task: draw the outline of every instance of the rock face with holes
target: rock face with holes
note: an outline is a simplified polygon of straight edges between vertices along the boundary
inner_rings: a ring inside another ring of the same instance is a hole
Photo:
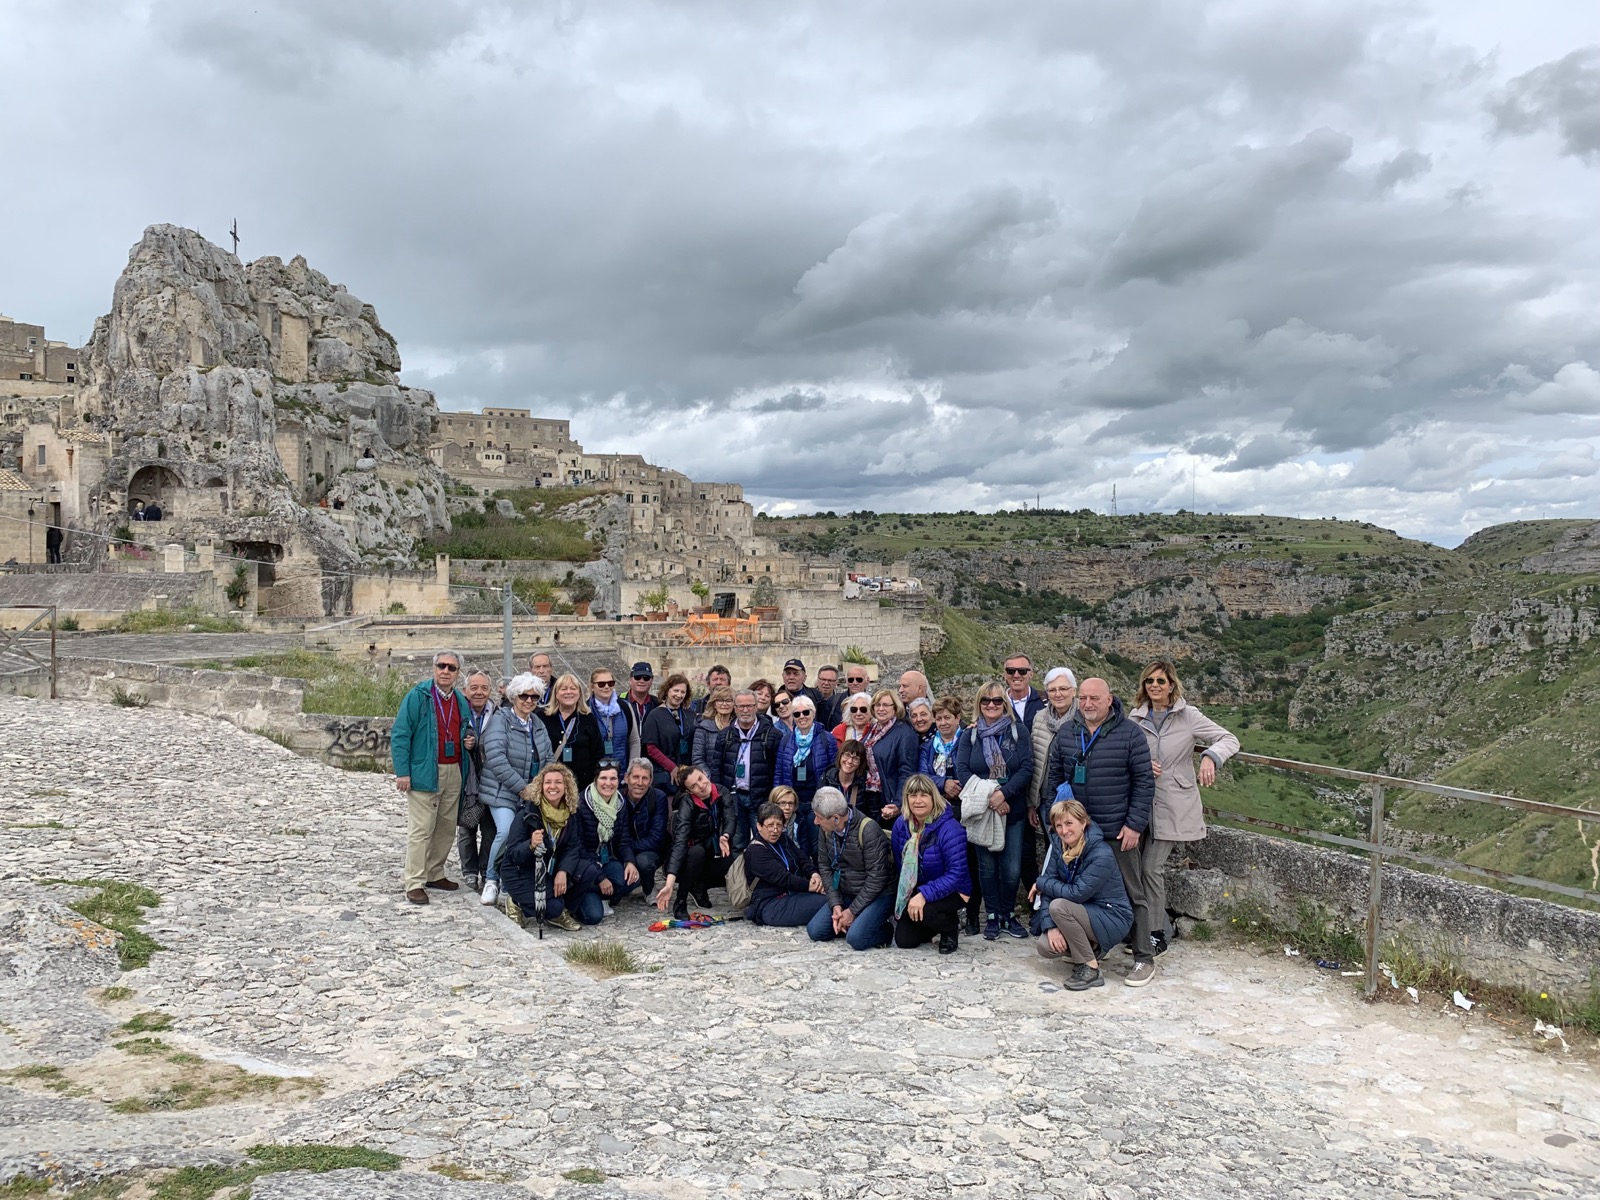
[[[171,540],[206,540],[271,567],[270,587],[294,579],[295,587],[274,598],[273,611],[298,615],[339,614],[349,595],[337,582],[342,571],[411,564],[415,542],[450,523],[445,501],[446,478],[425,453],[438,411],[431,393],[399,385],[399,350],[371,307],[297,257],[287,263],[270,256],[245,264],[191,230],[156,224],[145,231],[115,287],[110,313],[98,320],[84,355],[84,385],[76,407],[80,424],[106,446],[80,508],[103,533],[125,523],[136,504],[159,504]]]

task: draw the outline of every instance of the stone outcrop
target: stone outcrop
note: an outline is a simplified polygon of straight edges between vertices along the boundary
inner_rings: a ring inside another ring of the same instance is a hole
[[[110,313],[98,320],[84,355],[84,385],[76,409],[84,423],[112,437],[112,451],[88,506],[102,532],[124,523],[133,501],[160,502],[174,540],[212,539],[275,568],[279,589],[295,583],[302,596],[279,595],[272,609],[309,615],[342,612],[340,573],[373,566],[410,565],[416,540],[448,525],[445,476],[425,456],[438,409],[431,394],[399,385],[399,351],[372,308],[297,258],[287,263],[268,256],[245,265],[195,232],[168,224],[147,228],[116,285]]]

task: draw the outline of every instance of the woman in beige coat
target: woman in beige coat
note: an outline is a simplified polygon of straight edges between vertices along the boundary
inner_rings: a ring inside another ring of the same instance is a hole
[[[1150,826],[1141,847],[1149,912],[1163,923],[1159,931],[1151,933],[1156,955],[1167,949],[1165,865],[1175,843],[1204,839],[1206,832],[1198,786],[1208,786],[1215,781],[1216,768],[1240,750],[1239,739],[1182,699],[1182,685],[1169,662],[1156,660],[1143,670],[1130,718],[1144,731],[1149,745],[1156,787]],[[1196,768],[1196,749],[1202,752]]]

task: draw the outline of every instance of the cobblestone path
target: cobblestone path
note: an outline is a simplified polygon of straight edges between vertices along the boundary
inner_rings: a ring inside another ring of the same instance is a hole
[[[801,932],[731,926],[692,933],[646,933],[654,912],[630,900],[599,929],[537,941],[463,891],[415,909],[398,892],[403,810],[386,777],[333,771],[225,724],[169,713],[0,698],[0,840],[5,886],[0,903],[0,1071],[54,1066],[96,1080],[103,1096],[0,1080],[0,1178],[45,1163],[72,1180],[138,1166],[229,1161],[255,1142],[359,1142],[406,1158],[406,1181],[361,1171],[259,1180],[256,1196],[667,1196],[1136,1197],[1593,1196],[1600,1171],[1600,1075],[1579,1060],[1531,1048],[1477,1018],[1358,1001],[1346,982],[1272,955],[1180,941],[1151,988],[1110,987],[1073,995],[1024,942],[965,940],[956,956],[811,945]],[[140,1011],[172,1018],[160,1037],[180,1053],[321,1084],[189,1111],[115,1112],[104,1096],[137,1085],[119,1026]],[[147,967],[121,972],[60,906],[89,892],[43,879],[135,880],[161,895],[143,927],[164,947]],[[622,940],[647,969],[602,981],[567,966],[560,953],[575,937]],[[424,1172],[446,1162],[507,1183],[460,1183]],[[591,1167],[610,1181],[587,1186],[562,1174]],[[128,999],[105,999],[109,985],[135,989]]]

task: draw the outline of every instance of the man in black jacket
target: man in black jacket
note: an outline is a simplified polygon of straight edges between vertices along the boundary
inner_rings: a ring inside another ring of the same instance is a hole
[[[1129,986],[1141,986],[1154,979],[1155,967],[1150,936],[1151,925],[1141,861],[1140,840],[1150,822],[1155,785],[1147,741],[1139,725],[1125,718],[1121,701],[1114,698],[1106,681],[1098,678],[1085,679],[1079,688],[1077,716],[1058,730],[1050,748],[1041,806],[1052,804],[1061,783],[1071,783],[1074,797],[1082,803],[1115,854],[1135,916],[1133,933],[1134,967],[1124,982]]]
[[[767,799],[772,788],[775,765],[782,738],[774,723],[759,720],[756,698],[750,690],[742,690],[735,694],[735,720],[718,735],[709,757],[711,779],[731,807],[733,819],[732,852],[736,856],[748,845],[753,835],[756,811]]]
[[[817,864],[829,901],[808,924],[808,935],[816,942],[843,936],[854,951],[886,945],[893,933],[889,920],[895,897],[891,848],[888,837],[872,818],[849,808],[843,795],[837,788],[819,788],[813,799],[813,818],[819,830]]]

